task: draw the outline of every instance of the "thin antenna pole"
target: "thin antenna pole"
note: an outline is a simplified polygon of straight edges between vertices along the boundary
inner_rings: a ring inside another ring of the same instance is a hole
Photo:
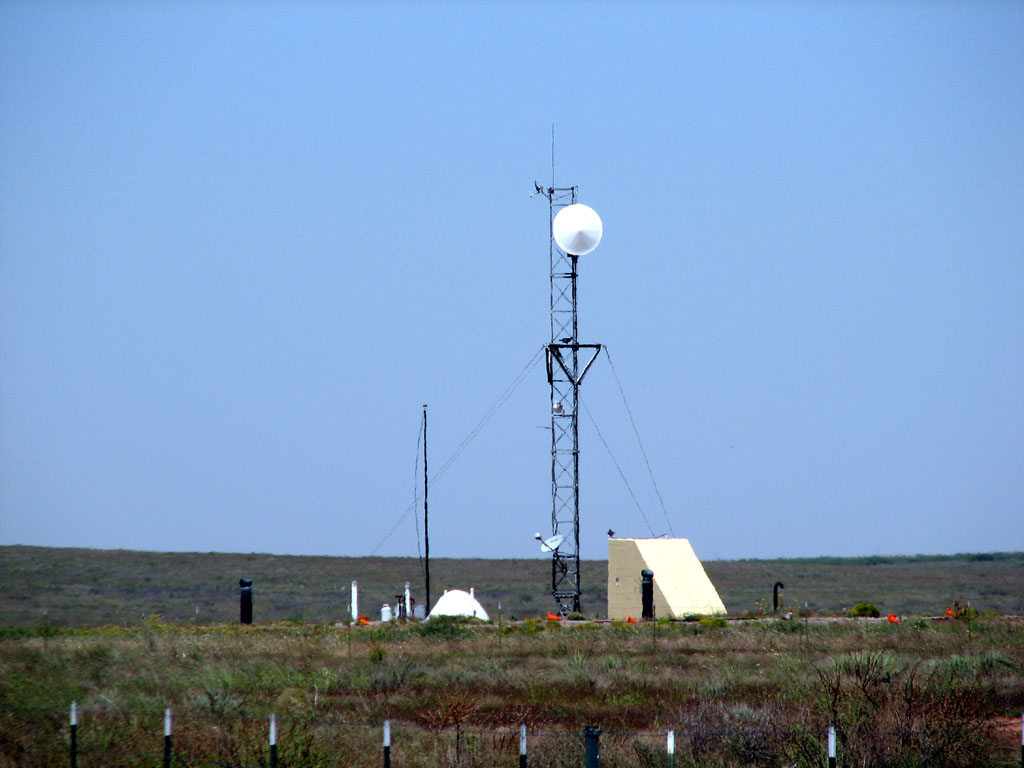
[[[551,156],[552,178],[551,188],[554,188],[555,184],[555,124],[552,122],[551,143]]]
[[[426,603],[425,612],[428,616],[431,607],[429,561],[429,536],[428,513],[428,478],[427,455],[427,404],[423,404],[423,437],[424,459],[424,534],[425,556],[425,583]]]

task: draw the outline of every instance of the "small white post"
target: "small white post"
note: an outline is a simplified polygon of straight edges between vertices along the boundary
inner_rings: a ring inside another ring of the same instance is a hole
[[[275,714],[271,713],[269,721],[270,768],[277,768],[277,739],[276,718]]]
[[[358,582],[354,579],[351,584],[351,599],[350,603],[351,617],[351,621],[354,622],[358,621]]]
[[[70,760],[71,768],[77,768],[78,762],[77,730],[78,728],[77,719],[77,702],[73,700],[71,704],[70,715]]]
[[[390,720],[385,720],[383,727],[383,747],[391,747],[391,727]]]
[[[836,759],[836,733],[834,725],[830,723],[828,731],[828,756],[829,768],[835,768],[837,764]]]
[[[673,768],[674,764],[675,741],[674,730],[669,730],[667,734],[667,746],[668,764],[669,768]]]
[[[172,716],[170,708],[166,708],[164,715],[164,743],[163,768],[171,768],[173,762],[172,755]]]
[[[408,581],[405,584],[404,596],[405,606],[405,616],[407,620],[412,619],[412,611],[411,600],[410,585]]]
[[[525,723],[522,723],[520,727],[519,744],[519,760],[520,768],[526,768],[527,764],[527,727]]]

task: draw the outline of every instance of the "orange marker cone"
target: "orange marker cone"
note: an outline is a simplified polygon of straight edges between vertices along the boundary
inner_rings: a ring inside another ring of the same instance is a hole
[[[551,612],[548,612],[547,616],[547,620],[552,621],[561,621],[562,617],[559,615],[552,614]]]
[[[633,617],[629,616],[628,615],[626,622],[627,623],[636,623],[636,621]]]
[[[888,621],[895,624],[900,622],[900,618],[894,613],[890,613],[888,616]]]
[[[955,617],[956,615],[954,611],[950,608],[947,608],[945,612],[946,616],[951,617]]]

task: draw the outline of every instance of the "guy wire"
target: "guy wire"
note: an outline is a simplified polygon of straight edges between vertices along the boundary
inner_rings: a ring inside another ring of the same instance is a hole
[[[610,354],[610,350],[606,346],[604,347],[608,361],[628,415],[635,436],[664,516],[670,533],[673,537],[675,536],[665,504],[655,479],[646,451],[644,447],[632,413],[627,400],[620,380],[618,376]]]

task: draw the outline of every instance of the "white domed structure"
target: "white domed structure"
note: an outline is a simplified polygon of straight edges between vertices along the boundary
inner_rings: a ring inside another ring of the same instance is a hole
[[[476,599],[473,588],[469,592],[458,590],[446,591],[436,603],[430,612],[428,619],[437,616],[459,616],[474,617],[488,622],[489,617],[486,611]]]
[[[597,247],[603,237],[603,224],[599,215],[587,205],[576,203],[563,208],[555,217],[552,223],[552,234],[557,244],[564,252],[577,256],[587,255]]]

